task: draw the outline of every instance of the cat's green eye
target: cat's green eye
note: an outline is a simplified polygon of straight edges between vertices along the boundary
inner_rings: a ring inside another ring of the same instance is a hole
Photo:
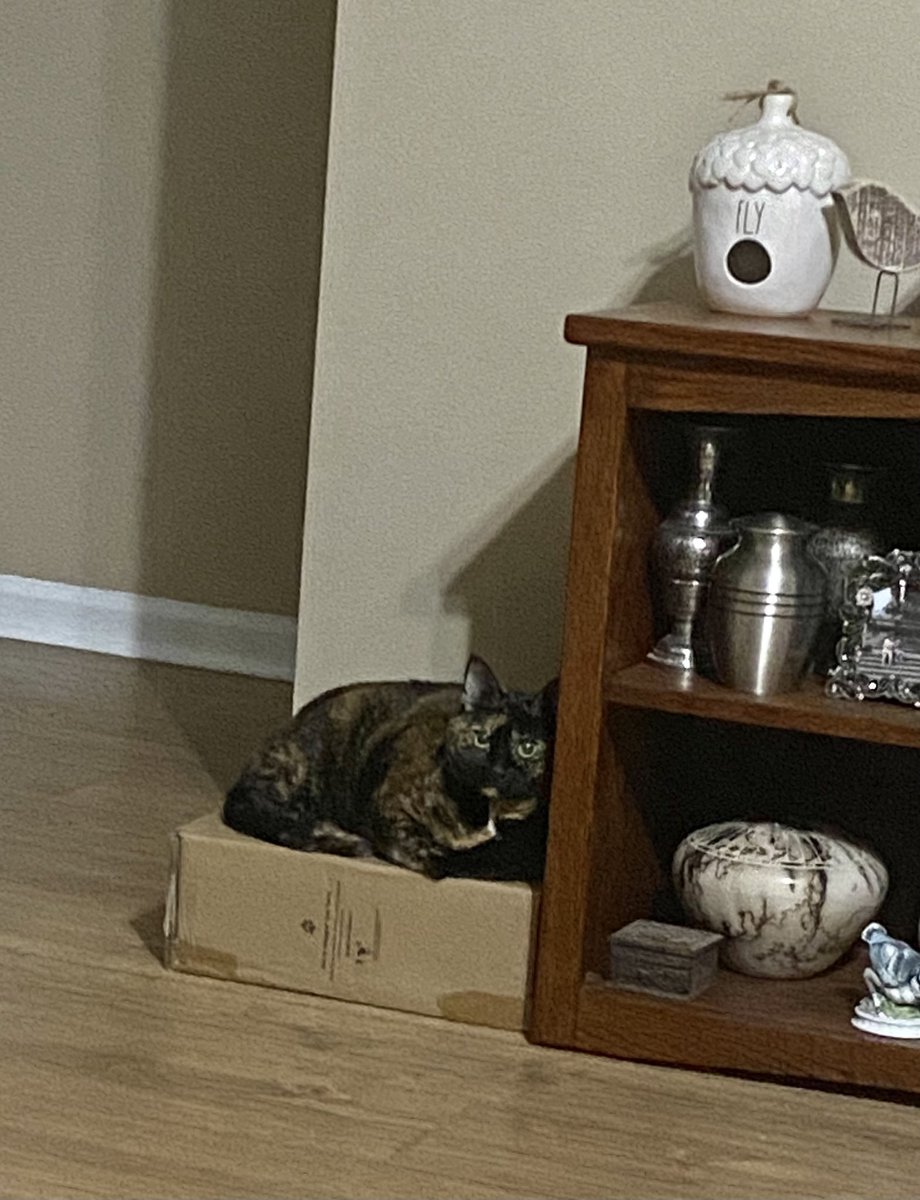
[[[490,745],[490,734],[488,730],[480,729],[474,730],[473,740],[475,747],[482,749],[488,749]]]
[[[520,741],[517,746],[517,753],[522,758],[532,758],[537,752],[539,744],[532,739],[525,738]]]

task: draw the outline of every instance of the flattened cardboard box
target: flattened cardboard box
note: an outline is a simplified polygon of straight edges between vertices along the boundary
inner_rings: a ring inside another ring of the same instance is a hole
[[[178,971],[254,983],[502,1028],[519,1029],[525,1027],[532,945],[538,905],[538,891],[527,884],[447,879],[437,882],[382,862],[291,851],[228,830],[216,812],[181,828],[173,837],[173,861],[165,924],[167,966]]]

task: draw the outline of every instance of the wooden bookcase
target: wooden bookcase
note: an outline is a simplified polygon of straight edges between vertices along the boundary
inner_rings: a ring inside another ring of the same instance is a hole
[[[539,1043],[664,1064],[920,1092],[920,1045],[864,1035],[849,1025],[853,1006],[863,994],[861,947],[831,971],[808,981],[765,981],[721,970],[716,984],[693,1002],[618,990],[607,983],[607,935],[639,916],[675,919],[668,864],[679,837],[707,821],[739,817],[825,819],[875,842],[892,871],[892,891],[882,916],[891,931],[916,941],[920,886],[920,713],[887,704],[828,700],[816,678],[800,691],[761,700],[645,662],[645,655],[661,629],[647,570],[654,530],[688,481],[679,458],[688,422],[702,419],[739,425],[739,445],[725,467],[724,490],[733,514],[773,507],[813,517],[822,492],[821,460],[870,461],[887,468],[883,531],[891,545],[920,549],[920,321],[894,331],[850,328],[824,312],[802,320],[759,320],[708,313],[691,306],[656,304],[567,319],[566,340],[587,347],[567,594],[566,624],[549,850],[537,952],[531,1038]]]

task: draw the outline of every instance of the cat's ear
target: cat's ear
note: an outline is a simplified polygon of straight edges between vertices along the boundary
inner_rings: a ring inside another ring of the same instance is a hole
[[[504,697],[504,691],[496,677],[484,660],[476,656],[471,656],[466,667],[463,686],[463,706],[466,711],[481,709],[493,709],[500,706]]]
[[[542,718],[551,729],[555,729],[558,708],[559,692],[559,678],[557,677],[545,685],[540,694],[540,709]]]

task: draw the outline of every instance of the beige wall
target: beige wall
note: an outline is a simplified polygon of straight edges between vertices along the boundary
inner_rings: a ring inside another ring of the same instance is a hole
[[[303,495],[335,0],[4,0],[0,5],[0,109],[3,113],[0,233],[4,316],[0,331],[0,572],[281,613],[296,612]]]
[[[456,676],[471,644],[519,684],[535,684],[556,668],[572,452],[576,437],[582,356],[560,340],[564,313],[693,290],[688,258],[662,261],[687,229],[687,173],[692,155],[731,115],[719,94],[783,77],[799,87],[802,121],[835,137],[849,152],[855,172],[883,178],[920,202],[920,85],[915,5],[735,0],[574,0],[570,3],[408,0],[340,2],[305,544],[297,698],[358,676]],[[845,258],[827,300],[859,308],[872,292],[868,271]]]

